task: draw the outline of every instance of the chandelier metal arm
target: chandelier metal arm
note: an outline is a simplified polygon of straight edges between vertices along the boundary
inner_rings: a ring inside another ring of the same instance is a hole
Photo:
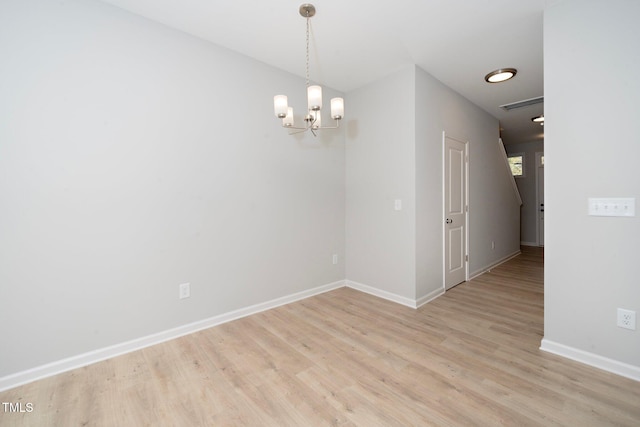
[[[304,132],[310,130],[316,135],[314,131],[318,130],[327,129],[338,129],[340,126],[340,122],[339,120],[335,120],[335,126],[321,126],[313,127],[313,123],[309,126],[303,127],[288,125],[284,125],[283,123],[282,127],[292,130],[296,130],[296,132],[290,132],[289,135],[291,135]]]

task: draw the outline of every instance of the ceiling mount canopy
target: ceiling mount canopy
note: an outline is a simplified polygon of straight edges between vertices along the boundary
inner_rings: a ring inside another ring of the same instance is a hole
[[[302,4],[299,9],[299,11],[301,16],[306,18],[310,18],[314,16],[316,12],[315,6],[311,4]]]
[[[289,134],[311,131],[315,137],[317,130],[324,129],[337,129],[344,115],[344,103],[343,98],[337,97],[330,100],[331,110],[331,117],[335,122],[335,126],[322,126],[321,112],[322,106],[322,88],[318,85],[310,85],[309,80],[309,46],[310,18],[314,16],[316,12],[315,6],[311,4],[302,4],[299,9],[300,15],[306,19],[306,71],[307,105],[308,110],[304,118],[305,123],[304,126],[295,126],[294,121],[293,108],[288,106],[288,99],[286,95],[278,95],[274,96],[274,108],[276,117],[282,120],[282,126],[286,128],[295,130]]]

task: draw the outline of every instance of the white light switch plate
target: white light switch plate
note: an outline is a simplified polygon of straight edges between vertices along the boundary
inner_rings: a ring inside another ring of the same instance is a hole
[[[629,217],[635,217],[635,198],[588,198],[588,214],[591,216],[606,216]]]

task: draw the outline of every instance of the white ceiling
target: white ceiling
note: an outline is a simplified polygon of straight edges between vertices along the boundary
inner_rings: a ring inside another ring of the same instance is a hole
[[[505,144],[543,139],[543,127],[532,122],[530,118],[543,113],[543,104],[505,112],[498,106],[543,95],[543,64],[542,15],[546,0],[399,0],[373,3],[362,0],[315,0],[316,16],[312,18],[311,79],[329,87],[346,92],[376,80],[408,64],[415,64],[499,119]],[[109,3],[228,48],[302,77],[305,73],[305,20],[297,12],[304,0],[233,1],[209,0],[103,0]],[[493,69],[514,67],[519,71],[515,79],[499,84],[487,84],[483,77]]]

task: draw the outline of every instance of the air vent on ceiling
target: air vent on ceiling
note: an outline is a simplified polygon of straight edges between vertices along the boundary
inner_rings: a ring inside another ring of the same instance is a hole
[[[544,98],[545,97],[541,96],[539,97],[533,98],[520,101],[502,105],[499,107],[503,109],[503,110],[508,111],[515,109],[542,103],[544,102]]]

